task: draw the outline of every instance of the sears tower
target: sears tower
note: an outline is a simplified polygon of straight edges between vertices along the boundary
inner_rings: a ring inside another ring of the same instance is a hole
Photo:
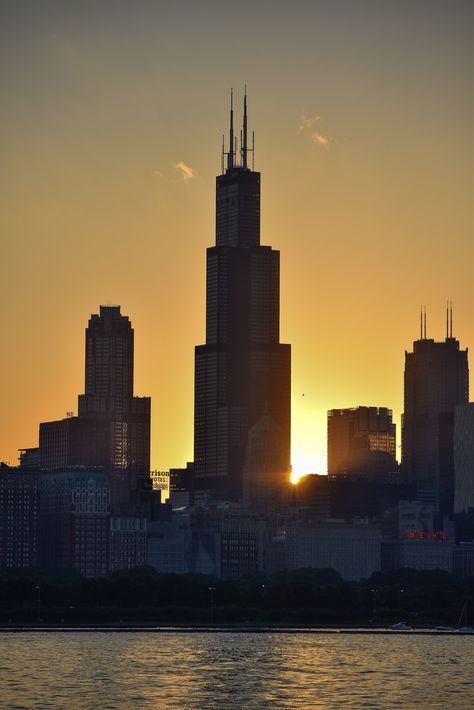
[[[208,490],[216,497],[238,500],[242,498],[243,475],[250,431],[263,416],[271,417],[278,432],[277,451],[271,452],[279,470],[290,471],[290,398],[291,352],[290,345],[279,343],[279,252],[268,246],[260,246],[260,173],[253,170],[253,148],[248,148],[247,129],[247,100],[245,95],[242,129],[240,133],[240,158],[237,157],[237,142],[234,137],[233,107],[231,94],[229,151],[222,150],[222,174],[216,178],[216,245],[207,249],[206,316],[206,344],[195,348],[195,413],[194,480],[196,490]],[[252,153],[252,170],[248,164],[248,153]]]

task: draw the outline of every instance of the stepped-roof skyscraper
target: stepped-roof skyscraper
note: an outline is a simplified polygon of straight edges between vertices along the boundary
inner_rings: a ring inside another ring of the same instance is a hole
[[[222,174],[216,178],[216,245],[207,249],[206,320],[206,343],[195,348],[195,416],[194,479],[196,489],[210,490],[216,496],[237,499],[242,498],[242,478],[249,431],[263,415],[271,415],[281,432],[276,455],[279,470],[290,470],[290,390],[291,352],[290,345],[279,343],[279,252],[260,244],[260,173],[253,170],[253,144],[249,149],[247,135],[247,100],[245,95],[239,159],[234,134],[232,97],[230,115],[229,151],[222,150]],[[252,170],[248,164],[249,153],[252,157]]]
[[[439,342],[426,337],[426,314],[421,316],[420,339],[413,343],[413,352],[405,352],[404,395],[404,410],[402,422],[402,468],[408,479],[416,483],[419,495],[436,503],[444,509],[443,492],[446,487],[453,487],[453,482],[449,483],[449,473],[446,469],[446,450],[452,449],[452,432],[447,431],[449,423],[449,417],[454,415],[455,407],[469,401],[468,351],[460,349],[460,343],[452,334],[452,308],[447,309],[446,340]]]
[[[94,466],[109,470],[148,474],[150,466],[150,424],[151,402],[150,397],[136,397],[133,393],[134,349],[134,331],[128,317],[121,314],[119,305],[100,306],[100,314],[92,314],[85,333],[85,393],[78,396],[78,416],[40,424],[40,461],[42,470],[56,470],[73,466]]]

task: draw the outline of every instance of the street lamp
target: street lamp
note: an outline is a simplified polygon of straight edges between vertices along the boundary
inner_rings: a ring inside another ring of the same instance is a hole
[[[371,588],[372,598],[372,612],[373,622],[375,622],[376,610],[376,595],[377,591],[376,588]]]
[[[41,621],[41,589],[39,585],[36,585],[37,595],[37,620],[39,624]]]

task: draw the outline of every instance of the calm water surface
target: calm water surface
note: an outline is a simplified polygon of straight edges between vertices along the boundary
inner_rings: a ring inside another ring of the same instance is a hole
[[[145,633],[52,633],[0,634],[0,707],[5,708],[152,708],[214,709],[305,708],[328,710],[335,708],[474,708],[474,637],[396,635],[392,636],[360,635],[268,634],[157,634]]]

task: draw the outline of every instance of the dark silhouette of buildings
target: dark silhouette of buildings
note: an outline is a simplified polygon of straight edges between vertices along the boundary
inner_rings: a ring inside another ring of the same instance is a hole
[[[110,510],[110,487],[106,474],[102,471],[68,470],[41,475],[40,488],[40,566],[45,569],[60,570],[76,570],[87,577],[104,576],[108,570]]]
[[[217,496],[238,499],[242,498],[242,481],[249,431],[264,414],[270,415],[280,431],[278,459],[290,470],[290,346],[279,343],[279,252],[260,244],[260,173],[248,168],[247,111],[245,97],[241,152],[241,160],[237,162],[233,125],[233,109],[231,101],[229,147],[226,170],[216,178],[216,245],[207,249],[206,344],[195,347],[195,419],[194,482],[196,489],[207,489]]]
[[[28,448],[19,449],[19,468],[24,469],[30,470],[34,470],[38,471],[40,468],[40,454],[39,447],[32,447]]]
[[[150,397],[134,397],[133,390],[134,333],[128,317],[121,315],[119,306],[100,306],[100,315],[92,315],[86,330],[85,393],[78,397],[78,417],[70,416],[62,420],[40,424],[40,464],[43,471],[52,471],[76,466],[99,467],[112,471],[125,471],[135,474],[148,474],[150,467],[150,424],[151,402]]]
[[[38,534],[39,472],[31,468],[12,468],[0,462],[0,571],[15,569],[36,567],[38,559]]]
[[[286,457],[282,458],[281,431],[271,416],[264,414],[249,431],[246,456],[243,472],[243,503],[266,514],[280,507],[284,501],[288,501],[291,486]]]
[[[368,407],[362,406],[358,408],[329,410],[328,415],[328,475],[361,474],[371,476],[378,476],[396,471],[398,467],[396,460],[396,425],[392,421],[392,411],[386,408]]]
[[[420,339],[413,343],[413,353],[405,352],[404,395],[404,411],[402,421],[402,470],[407,479],[416,483],[419,498],[435,503],[444,512],[452,511],[453,485],[451,468],[453,440],[453,416],[456,405],[467,404],[469,395],[468,350],[460,350],[460,343],[452,335],[452,309],[448,310],[446,341],[437,342],[426,337],[426,312],[422,317]]]
[[[455,407],[454,421],[453,444],[454,488],[454,513],[474,513],[474,402]]]
[[[310,474],[300,479],[297,485],[294,503],[302,513],[302,517],[307,519],[328,518],[342,519],[349,521],[358,518],[381,519],[385,511],[394,507],[401,501],[414,500],[416,496],[415,486],[395,480],[371,479],[366,477],[354,475],[341,475],[329,476]]]
[[[120,569],[128,569],[146,564],[146,545],[147,521],[143,513],[113,514],[114,492],[113,484],[116,474],[111,475],[104,471],[73,468],[66,470],[40,474],[39,561],[41,568],[52,570],[76,570],[86,577],[98,577]]]

